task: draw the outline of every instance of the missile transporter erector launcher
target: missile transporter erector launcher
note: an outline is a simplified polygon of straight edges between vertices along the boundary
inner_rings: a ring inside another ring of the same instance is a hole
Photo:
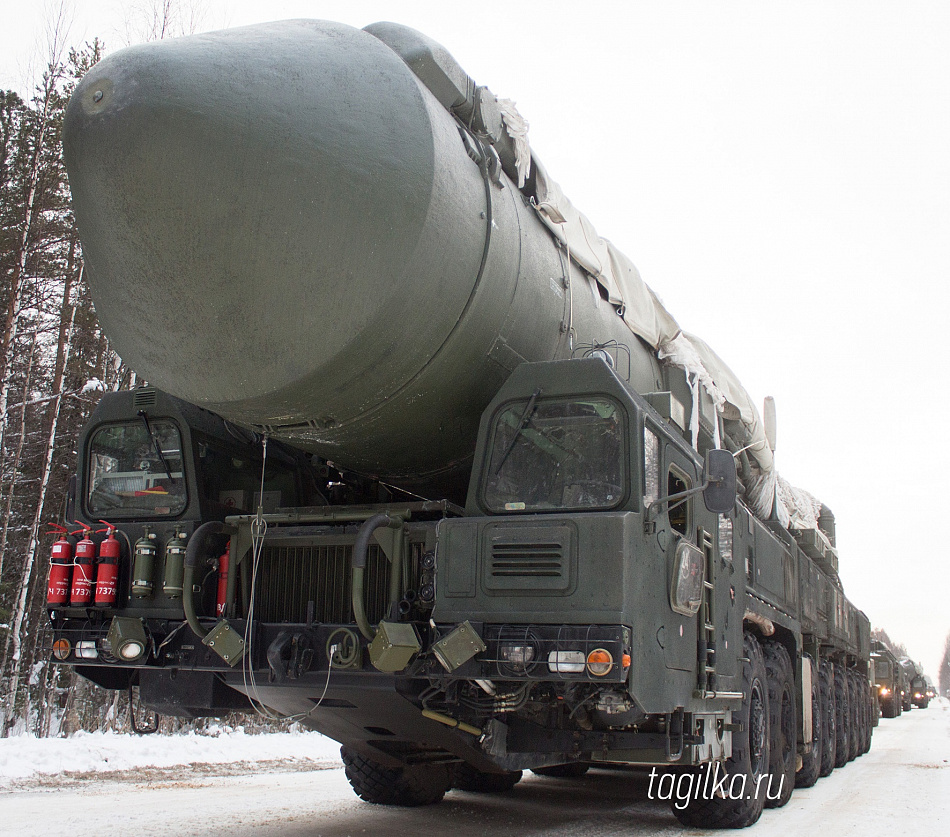
[[[903,670],[896,657],[884,643],[873,639],[871,654],[873,665],[875,686],[878,693],[878,698],[881,714],[884,718],[894,718],[899,716],[903,710],[902,694],[906,691]]]
[[[740,828],[869,748],[873,723],[869,621],[842,594],[832,512],[776,476],[766,427],[733,374],[700,339],[684,335],[626,258],[598,235],[532,156],[515,106],[475,85],[441,46],[395,23],[356,29],[324,22],[289,21],[130,48],[103,60],[79,85],[67,111],[64,147],[91,286],[102,323],[120,353],[151,385],[103,397],[81,439],[73,518],[118,529],[119,556],[105,565],[116,592],[89,603],[50,592],[55,657],[106,688],[133,688],[157,712],[188,717],[254,707],[297,720],[342,742],[347,777],[363,800],[399,806],[436,802],[451,788],[480,793],[508,790],[525,771],[574,776],[597,764],[652,765],[679,772],[694,791],[673,807],[684,824]]]

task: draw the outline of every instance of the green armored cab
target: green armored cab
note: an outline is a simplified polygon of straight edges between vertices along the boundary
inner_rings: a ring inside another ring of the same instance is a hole
[[[774,468],[774,415],[761,417],[734,374],[701,339],[684,334],[627,258],[599,236],[533,156],[518,110],[469,78],[444,48],[407,27],[379,23],[361,30],[322,21],[289,21],[151,44],[118,52],[93,68],[76,90],[67,113],[63,144],[91,287],[103,325],[119,352],[150,384],[103,398],[81,440],[73,511],[80,520],[109,519],[129,540],[119,560],[116,596],[96,609],[49,603],[58,659],[106,688],[138,687],[141,702],[159,712],[190,717],[260,706],[340,740],[348,778],[359,796],[374,803],[410,806],[438,802],[447,791],[503,793],[530,771],[573,777],[599,765],[644,765],[677,773],[674,812],[688,826],[743,827],[868,749],[874,720],[869,620],[846,599],[839,576],[834,516],[825,505],[781,480]],[[152,565],[137,578],[134,544],[154,545]]]
[[[882,716],[886,718],[896,718],[902,713],[902,690],[903,674],[897,659],[891,651],[881,641],[873,640],[871,656],[874,664],[875,686],[877,690]]]

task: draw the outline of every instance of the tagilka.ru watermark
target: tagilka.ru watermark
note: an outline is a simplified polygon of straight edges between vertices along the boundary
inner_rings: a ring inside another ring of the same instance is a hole
[[[655,767],[651,769],[648,796],[650,800],[671,802],[676,810],[684,810],[691,801],[710,800],[716,797],[734,800],[760,798],[775,801],[781,797],[785,776],[777,776],[777,782],[773,783],[774,776],[766,773],[759,776],[753,782],[746,773],[728,774],[717,761],[708,769],[699,772],[681,773],[658,772]]]

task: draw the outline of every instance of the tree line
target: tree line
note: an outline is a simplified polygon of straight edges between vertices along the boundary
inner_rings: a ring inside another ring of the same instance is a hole
[[[77,48],[66,45],[65,5],[61,5],[49,33],[42,73],[28,96],[0,88],[0,301],[4,307],[0,337],[0,671],[0,737],[23,732],[41,736],[68,734],[77,730],[126,729],[130,728],[130,697],[96,688],[67,667],[49,664],[51,636],[45,604],[50,550],[55,537],[48,524],[63,519],[69,477],[76,472],[76,439],[103,393],[133,387],[136,374],[119,359],[99,324],[89,292],[62,153],[62,125],[68,99],[81,78],[106,52],[99,38]],[[144,39],[183,33],[182,9],[193,10],[197,7],[164,0],[146,7]],[[181,725],[166,720],[162,728],[169,731]]]

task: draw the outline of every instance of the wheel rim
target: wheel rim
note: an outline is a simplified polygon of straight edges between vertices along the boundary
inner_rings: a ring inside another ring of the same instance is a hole
[[[749,713],[750,725],[750,765],[753,778],[758,779],[764,769],[764,761],[768,731],[765,698],[761,682],[757,679],[753,682],[750,692],[750,709]]]

